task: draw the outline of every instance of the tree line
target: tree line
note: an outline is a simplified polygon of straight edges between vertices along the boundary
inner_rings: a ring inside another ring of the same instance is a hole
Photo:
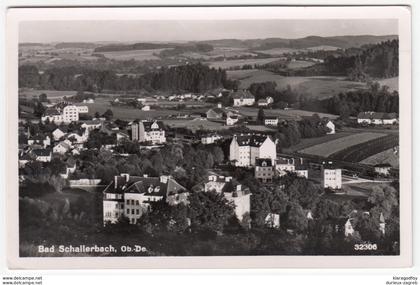
[[[23,87],[53,90],[72,90],[98,92],[105,90],[119,91],[148,90],[176,91],[199,92],[221,87],[229,88],[233,83],[228,79],[225,70],[211,68],[205,65],[199,64],[193,64],[169,67],[163,67],[156,71],[147,72],[141,75],[133,76],[118,76],[113,70],[98,70],[81,66],[74,66],[54,67],[46,69],[43,73],[39,71],[37,67],[32,65],[22,65],[19,69],[19,88]]]

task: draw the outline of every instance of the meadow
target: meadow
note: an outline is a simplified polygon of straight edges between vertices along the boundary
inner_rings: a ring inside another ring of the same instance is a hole
[[[399,157],[398,153],[396,154],[393,149],[389,149],[371,156],[359,162],[361,163],[371,165],[381,164],[388,163],[393,167],[395,168],[399,168]]]
[[[216,68],[229,69],[227,68],[240,67],[246,65],[251,65],[258,64],[260,65],[265,64],[279,60],[281,58],[277,58],[273,57],[274,58],[265,58],[245,59],[230,60],[222,61],[216,61],[206,62],[208,63],[210,67]]]
[[[140,61],[151,60],[158,60],[160,59],[157,55],[162,51],[166,49],[152,49],[150,50],[136,50],[120,51],[104,52],[98,53],[103,55],[107,58],[117,60],[128,60],[132,59]]]
[[[301,153],[320,156],[324,157],[328,157],[335,153],[352,146],[356,145],[376,139],[382,137],[386,136],[386,134],[378,133],[363,132],[363,133],[354,134],[325,142],[320,144],[314,145],[299,151]]]
[[[265,116],[276,116],[280,118],[281,119],[295,119],[300,120],[302,117],[311,116],[316,113],[317,114],[321,117],[327,117],[333,119],[337,118],[338,116],[330,114],[323,113],[319,113],[308,111],[296,109],[289,109],[285,110],[281,109],[265,109],[264,112]],[[237,110],[243,116],[256,118],[259,110],[259,108],[251,107],[240,107],[236,108],[231,108]]]
[[[250,70],[227,71],[228,78],[234,80],[239,80],[240,84],[240,88],[248,88],[253,83],[272,81],[277,83],[277,89],[281,90],[287,88],[288,85],[294,90],[305,96],[312,98],[326,98],[331,97],[339,93],[367,87],[365,83],[355,82],[346,80],[342,77],[326,76],[315,76],[311,77],[293,76],[287,77],[273,73],[269,71],[252,69]]]
[[[342,138],[349,136],[353,134],[352,132],[337,132],[337,133],[320,137],[309,138],[305,138],[301,139],[299,143],[288,148],[283,149],[282,151],[286,153],[291,153],[304,149],[320,144],[326,143],[337,139]]]

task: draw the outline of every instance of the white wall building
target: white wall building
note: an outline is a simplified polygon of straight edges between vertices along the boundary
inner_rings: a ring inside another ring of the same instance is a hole
[[[79,110],[77,106],[73,105],[68,105],[63,108],[63,114],[62,112],[63,118],[63,122],[66,123],[77,122],[79,119]]]
[[[201,143],[206,145],[207,144],[212,144],[216,142],[217,141],[222,139],[222,136],[221,136],[217,134],[208,134],[201,137]]]
[[[132,140],[136,140],[140,142],[149,142],[153,144],[162,144],[166,142],[165,130],[162,121],[136,121],[131,125],[132,133]]]
[[[229,160],[235,162],[235,166],[244,167],[255,166],[256,158],[270,158],[273,164],[277,154],[275,142],[270,137],[266,135],[254,134],[242,134],[240,135],[234,135],[230,145],[230,151]]]
[[[250,198],[251,194],[249,189],[245,188],[231,177],[227,177],[214,175],[210,175],[207,181],[204,186],[204,191],[214,191],[218,193],[222,193],[227,200],[232,202],[235,206],[235,214],[239,221],[243,221],[245,216],[250,213]]]
[[[342,173],[341,169],[336,167],[330,162],[326,163],[323,163],[321,170],[322,176],[322,184],[323,188],[329,188],[337,190],[341,189],[342,185]]]
[[[238,116],[234,115],[235,116],[227,116],[226,121],[226,125],[228,126],[232,126],[236,124],[239,120]]]
[[[245,90],[240,90],[232,94],[232,97],[234,101],[234,106],[250,106],[254,105],[255,102],[255,98],[249,91]]]
[[[264,125],[269,126],[277,126],[279,122],[278,117],[273,116],[273,117],[268,116],[264,118]]]

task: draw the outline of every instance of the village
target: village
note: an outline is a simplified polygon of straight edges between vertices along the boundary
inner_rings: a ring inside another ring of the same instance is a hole
[[[233,205],[235,218],[245,227],[251,227],[250,212],[254,197],[248,186],[241,184],[235,176],[237,167],[251,172],[255,179],[268,188],[278,187],[282,189],[287,186],[281,182],[283,177],[289,176],[293,179],[310,180],[320,187],[325,195],[353,197],[356,192],[352,187],[361,184],[388,184],[397,178],[396,171],[390,164],[384,163],[370,166],[300,153],[282,153],[274,131],[280,124],[287,124],[287,121],[276,116],[264,116],[264,110],[269,110],[274,98],[269,97],[255,101],[255,97],[247,90],[241,90],[234,92],[227,90],[217,90],[210,95],[212,99],[231,95],[231,106],[223,106],[220,102],[215,104],[204,113],[196,115],[192,120],[200,120],[222,122],[226,128],[219,132],[215,130],[199,131],[193,134],[187,130],[174,129],[165,124],[165,120],[149,119],[138,119],[125,122],[112,116],[112,111],[107,111],[103,114],[87,120],[83,119],[89,112],[89,107],[94,103],[94,99],[86,99],[77,104],[67,101],[45,104],[44,112],[38,120],[21,118],[19,130],[19,166],[22,170],[20,180],[23,184],[30,174],[24,169],[34,162],[39,162],[41,168],[57,159],[63,161],[58,172],[63,181],[64,187],[87,189],[86,191],[94,191],[102,186],[103,225],[116,224],[126,218],[130,224],[138,224],[144,215],[153,210],[153,202],[162,201],[172,206],[180,204],[188,205],[191,189],[181,184],[169,173],[161,173],[155,176],[137,173],[119,173],[107,182],[99,177],[74,175],[82,164],[80,154],[92,148],[91,142],[94,138],[100,141],[93,145],[97,151],[106,151],[115,156],[127,159],[131,155],[126,147],[127,143],[135,143],[135,154],[144,151],[159,151],[160,148],[182,144],[208,146],[217,145],[225,147],[226,158],[219,162],[215,168],[206,169],[204,176],[199,177],[200,184],[194,185],[194,191],[214,192],[223,196],[226,202]],[[362,112],[353,120],[361,128],[395,126],[399,123],[395,113]],[[337,234],[341,233],[343,239],[352,235],[355,231],[352,224],[357,209],[350,209],[348,215],[338,217],[335,227]],[[257,120],[267,131],[253,131],[246,128],[251,122],[239,112],[239,108],[247,108],[258,107],[259,111]],[[164,98],[137,98],[139,113],[153,112],[154,107]],[[325,129],[324,136],[336,135],[335,119],[314,117],[317,124]],[[280,228],[282,223],[281,214],[275,211],[265,213],[264,222],[267,228]],[[186,94],[169,96],[168,101],[189,99],[201,100],[199,95]],[[384,236],[386,229],[383,214],[381,213],[376,225]],[[311,209],[303,209],[307,220],[314,220]],[[109,105],[122,104],[123,100],[115,99]],[[186,118],[177,118],[181,121]],[[367,196],[366,191],[362,196]]]

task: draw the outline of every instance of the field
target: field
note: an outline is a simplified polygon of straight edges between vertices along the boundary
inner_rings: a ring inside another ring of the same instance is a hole
[[[340,151],[349,147],[363,143],[369,141],[385,136],[385,134],[364,132],[362,133],[354,134],[333,140],[306,148],[300,151],[301,153],[320,156],[324,157],[328,157]]]
[[[294,145],[289,148],[283,149],[284,152],[288,153],[292,153],[313,146],[321,144],[326,143],[333,140],[346,137],[351,135],[354,133],[348,132],[339,132],[337,133],[320,137],[311,138],[307,138],[301,139],[301,140],[298,144]]]
[[[277,56],[289,53],[297,52],[301,51],[299,49],[287,48],[271,48],[273,49],[263,50],[259,50],[258,52],[275,56]]]
[[[267,109],[263,111],[266,116],[277,116],[281,119],[295,119],[299,120],[304,116],[312,116],[315,112],[301,110],[295,109],[281,110],[283,109]],[[256,118],[258,113],[259,108],[249,107],[241,107],[237,108],[233,108],[231,109],[238,110],[240,114],[247,117],[250,116]],[[326,117],[334,119],[338,117],[336,115],[321,113],[317,113],[321,117]]]
[[[398,154],[395,153],[393,149],[389,149],[371,156],[359,162],[361,163],[371,165],[381,164],[385,163],[389,163],[392,167],[397,168],[399,168],[399,158]]]
[[[123,51],[107,52],[103,52],[99,53],[102,54],[107,58],[117,60],[128,60],[132,59],[140,61],[151,60],[158,60],[160,59],[157,55],[162,51],[165,49],[152,49],[150,50],[135,50]]]
[[[181,55],[183,56],[196,59],[198,59],[211,60],[212,58],[223,57],[227,57],[248,56],[256,56],[258,55],[252,52],[251,52],[244,48],[226,47],[215,47],[212,51],[204,53],[192,52],[186,52]]]
[[[288,63],[287,67],[291,69],[296,69],[308,67],[314,65],[315,63],[311,61],[297,60],[296,61],[292,61]]]
[[[398,77],[392,77],[394,78],[390,78],[378,80],[378,83],[381,85],[385,85],[389,87],[391,91],[398,91],[399,84],[398,83]]]
[[[281,58],[261,58],[257,59],[244,59],[232,60],[220,61],[206,62],[211,66],[209,67],[226,69],[234,67],[240,67],[244,65],[265,64],[279,60]]]
[[[173,119],[164,119],[163,121],[165,125],[174,128],[180,127],[184,127],[194,131],[202,129],[205,130],[216,130],[227,129],[231,126],[226,126],[221,123],[212,121],[209,121],[205,119],[199,119],[187,120],[177,119],[179,120]]]
[[[69,97],[72,96],[76,95],[77,91],[66,91],[48,90],[44,90],[24,89],[20,89],[19,92],[19,96],[26,96],[29,100],[33,96],[39,97],[38,96],[43,93],[47,94],[47,98],[53,101],[56,100],[61,99],[65,96]]]
[[[344,92],[356,89],[365,88],[367,84],[345,80],[341,77],[327,76],[305,77],[298,76],[288,77],[282,76],[268,71],[251,69],[253,70],[249,70],[227,71],[228,78],[234,80],[239,80],[240,84],[240,88],[248,88],[253,83],[270,81],[274,81],[277,85],[277,89],[281,90],[287,88],[288,84],[293,89],[302,94],[308,97],[315,98],[325,98],[333,96],[341,92]]]

